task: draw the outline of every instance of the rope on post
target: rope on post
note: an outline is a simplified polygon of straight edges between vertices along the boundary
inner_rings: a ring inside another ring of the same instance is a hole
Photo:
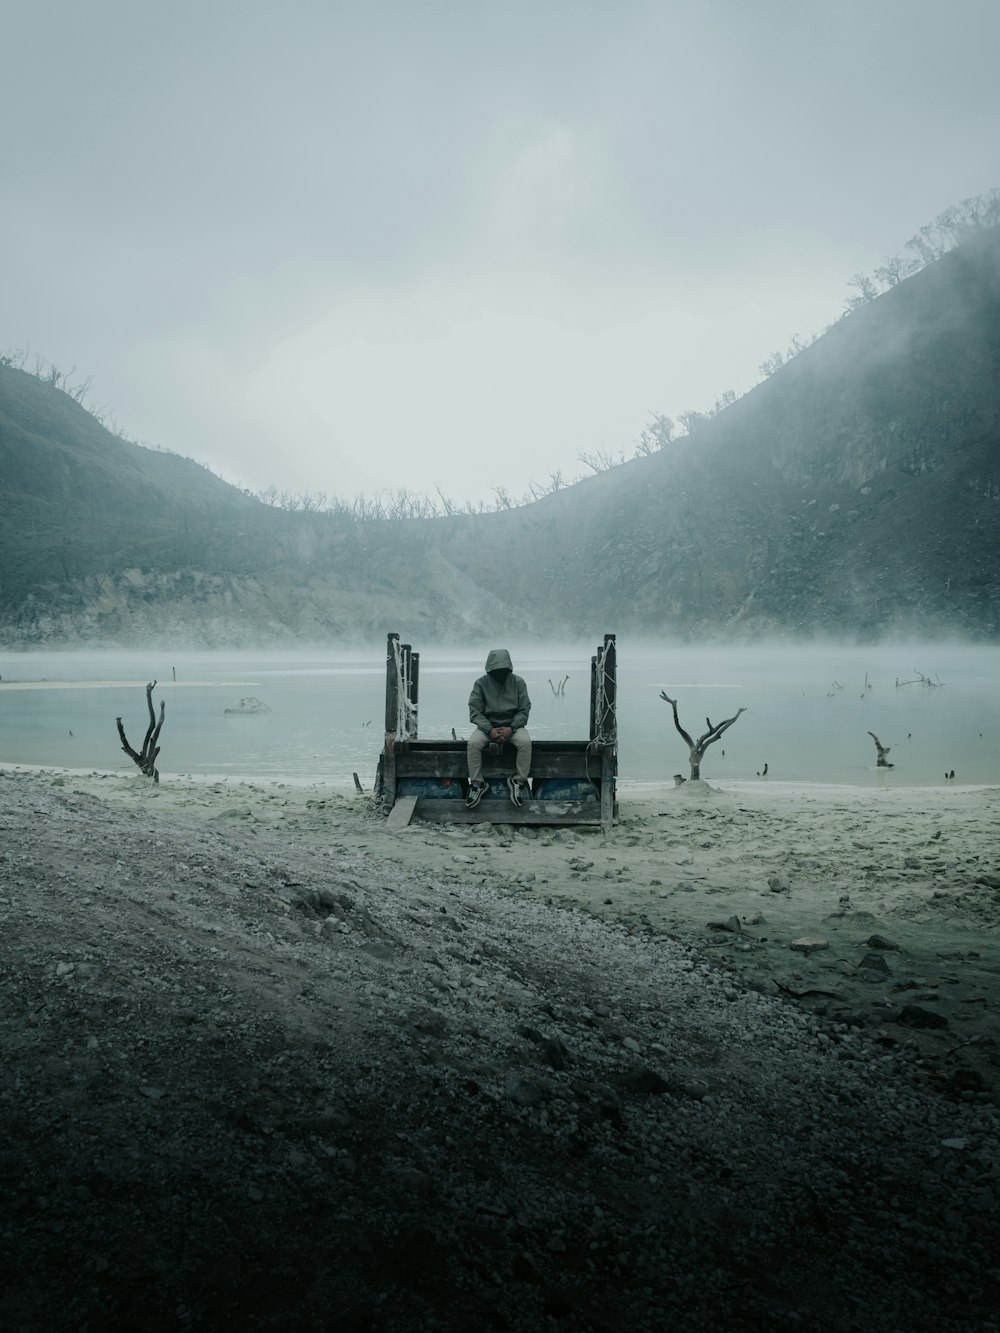
[[[592,693],[594,713],[592,721],[592,745],[594,749],[615,745],[617,738],[616,703],[617,672],[615,635],[606,635],[603,646],[599,644],[594,662],[593,688]]]
[[[415,739],[417,731],[417,710],[411,698],[412,683],[409,645],[400,645],[398,638],[391,639],[397,681],[396,696],[397,713],[395,734],[397,740],[403,741]]]

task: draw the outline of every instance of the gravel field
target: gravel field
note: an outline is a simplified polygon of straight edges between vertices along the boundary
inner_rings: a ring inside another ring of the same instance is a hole
[[[818,1014],[684,930],[677,905],[694,899],[680,887],[659,918],[611,899],[577,867],[605,855],[635,868],[650,851],[637,821],[600,833],[520,841],[508,827],[461,837],[414,827],[393,841],[363,800],[346,793],[166,785],[154,794],[137,779],[0,770],[0,880],[3,1080],[1,1328],[19,1333],[189,1329],[346,1330],[776,1330],[957,1333],[1000,1329],[1000,1119],[986,1058],[982,1076],[935,1078],[922,1032],[867,1023],[826,1003]],[[707,814],[691,804],[677,808],[676,836],[691,840]],[[989,992],[969,1038],[989,1054]],[[975,804],[976,820],[995,814],[995,792]],[[662,804],[642,817],[663,838]],[[545,858],[565,861],[565,879],[558,880]],[[969,805],[954,800],[954,819],[969,819]]]

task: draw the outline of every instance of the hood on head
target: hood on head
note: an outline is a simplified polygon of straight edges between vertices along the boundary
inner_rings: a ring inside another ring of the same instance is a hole
[[[512,661],[509,651],[503,648],[495,648],[489,652],[486,662],[486,672],[491,673],[501,671],[512,672]]]

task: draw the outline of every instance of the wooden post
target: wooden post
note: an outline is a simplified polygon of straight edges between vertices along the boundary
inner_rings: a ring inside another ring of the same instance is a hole
[[[605,634],[603,648],[600,654],[600,705],[599,734],[604,742],[604,748],[602,756],[601,815],[602,829],[607,830],[613,822],[616,791],[617,757],[617,662],[616,639],[614,634]]]
[[[590,717],[589,728],[589,735],[591,740],[595,740],[597,736],[597,689],[599,650],[598,655],[592,656],[591,661]]]
[[[403,740],[409,738],[409,721],[410,715],[408,705],[412,702],[411,687],[411,668],[412,646],[408,644],[401,644],[402,683],[404,706],[403,712],[404,734],[397,739]]]
[[[601,733],[615,744],[617,739],[616,705],[617,701],[617,674],[616,639],[614,634],[605,634],[604,639],[604,650],[602,658],[602,685],[603,705],[601,721]]]
[[[396,759],[395,748],[391,742],[391,738],[387,738],[387,743],[382,758],[382,782],[383,810],[387,812],[394,806],[396,799]]]
[[[613,744],[616,739],[616,676],[617,672],[615,636],[608,633],[592,661],[592,709],[593,715],[591,739],[608,740]]]
[[[387,637],[385,718],[385,729],[387,744],[390,738],[394,738],[396,733],[398,716],[398,679],[396,670],[394,646],[399,640],[399,633],[389,633]]]
[[[611,747],[606,747],[601,758],[602,768],[600,811],[602,830],[606,831],[614,821],[616,759],[615,752]]]
[[[413,723],[412,724],[412,735],[415,740],[418,736],[419,708],[418,698],[419,694],[419,674],[420,656],[419,652],[413,652],[411,656],[411,698]]]

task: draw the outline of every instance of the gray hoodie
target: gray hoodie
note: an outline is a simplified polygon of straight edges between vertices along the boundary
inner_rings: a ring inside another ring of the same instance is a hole
[[[513,673],[511,657],[507,649],[491,649],[486,661],[486,674],[475,682],[469,700],[470,721],[487,735],[494,727],[509,726],[516,730],[526,726],[531,705],[524,680]]]

